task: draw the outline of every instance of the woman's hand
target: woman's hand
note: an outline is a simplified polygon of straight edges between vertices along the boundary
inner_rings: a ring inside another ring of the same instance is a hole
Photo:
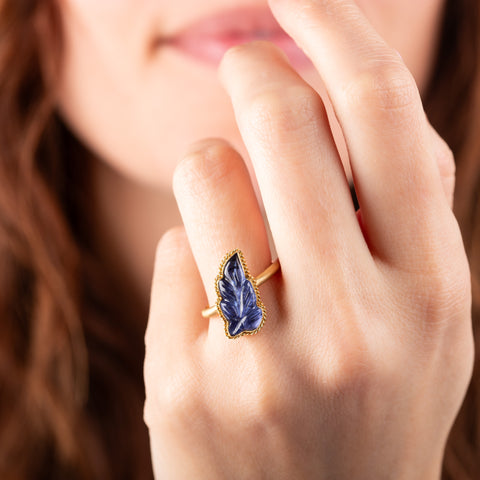
[[[470,315],[470,276],[460,234],[449,204],[453,189],[453,161],[450,151],[428,124],[414,80],[400,58],[373,30],[353,1],[273,0],[269,2],[280,23],[308,54],[322,76],[346,140],[360,208],[357,216],[320,97],[298,76],[275,46],[262,42],[231,48],[221,64],[221,76],[234,104],[237,121],[255,169],[282,270],[260,288],[269,316],[259,335],[227,340],[221,319],[203,320],[199,311],[215,301],[214,280],[225,252],[241,247],[254,276],[271,262],[266,230],[247,171],[239,154],[219,139],[198,143],[176,169],[174,186],[185,227],[167,232],[158,247],[147,336],[145,418],[149,427],[154,468],[159,479],[187,479],[428,479],[439,478],[445,442],[464,395],[472,372],[473,348]]]

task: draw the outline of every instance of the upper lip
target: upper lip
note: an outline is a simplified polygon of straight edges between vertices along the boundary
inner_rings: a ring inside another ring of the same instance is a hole
[[[270,10],[266,7],[238,7],[232,9],[221,11],[195,21],[191,23],[186,27],[172,34],[157,39],[157,43],[172,43],[186,37],[198,38],[227,36],[240,38],[245,37],[271,38],[272,36],[285,35],[285,33],[273,16]]]

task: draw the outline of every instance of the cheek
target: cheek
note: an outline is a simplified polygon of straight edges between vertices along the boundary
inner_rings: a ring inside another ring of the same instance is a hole
[[[141,4],[142,0],[136,2],[132,0],[58,0],[59,8],[67,15],[75,15],[78,19],[82,18],[85,19],[89,18],[92,19],[96,17],[107,18],[120,18],[128,11],[132,11],[136,4]]]
[[[149,46],[154,18],[149,10],[152,0],[61,0],[60,9],[63,18],[65,45],[61,79],[58,91],[58,106],[62,116],[73,131],[96,155],[116,169],[137,176],[143,176],[142,167],[145,163],[146,124],[158,125],[158,119],[151,112],[151,103],[162,102],[162,80],[158,82],[153,93],[149,88],[152,78],[149,72],[151,62]],[[146,94],[153,95],[149,102]]]
[[[151,0],[58,0],[64,26],[67,48],[66,56],[67,62],[72,57],[94,53],[99,56],[106,56],[114,54],[118,57],[125,48],[130,48],[145,35],[143,18],[136,13],[144,10]]]
[[[166,54],[146,65],[124,59],[124,64],[116,61],[110,62],[91,50],[84,55],[71,56],[66,65],[60,93],[59,104],[62,115],[74,132],[93,152],[96,156],[122,174],[140,182],[169,188],[174,168],[189,144],[203,137],[214,136],[227,138],[238,146],[240,142],[229,100],[217,79],[216,72],[200,68],[189,61],[173,54]]]
[[[58,94],[59,109],[68,124],[81,140],[100,158],[121,173],[142,182],[169,187],[174,167],[190,143],[204,137],[216,136],[228,139],[248,161],[235,121],[230,102],[218,81],[215,70],[195,63],[171,52],[152,53],[149,43],[165,13],[162,8],[159,16],[158,0],[60,0],[65,24],[66,45],[62,77]],[[422,89],[427,81],[443,4],[443,0],[357,0],[364,12],[387,42],[399,51]],[[319,88],[318,76],[312,72],[310,82],[315,88]]]
[[[58,104],[61,115],[80,140],[86,144],[96,156],[124,175],[139,181],[169,188],[174,167],[191,142],[207,136],[222,136],[238,146],[241,142],[235,124],[229,100],[218,82],[216,70],[198,65],[172,52],[151,52],[149,41],[156,36],[152,27],[152,15],[147,14],[146,2],[134,15],[127,15],[127,23],[122,12],[131,11],[132,2],[108,2],[110,9],[102,2],[71,0],[68,8],[79,7],[78,11],[64,10],[65,34],[65,50],[61,80],[58,92]]]
[[[64,17],[66,44],[61,80],[58,92],[58,105],[60,113],[77,137],[99,158],[121,174],[140,182],[170,188],[173,170],[190,143],[202,138],[212,136],[227,138],[246,158],[246,153],[237,128],[230,101],[218,80],[216,69],[198,64],[173,51],[152,52],[151,45],[163,16],[168,17],[163,10],[159,12],[158,1],[92,1],[70,0],[63,10]],[[155,12],[149,8],[156,5]]]

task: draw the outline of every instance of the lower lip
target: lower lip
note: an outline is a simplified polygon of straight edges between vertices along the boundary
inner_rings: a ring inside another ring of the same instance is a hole
[[[215,36],[201,35],[184,35],[164,42],[162,46],[170,46],[200,61],[214,66],[218,65],[226,51],[233,46],[257,40],[265,40],[270,41],[278,46],[287,56],[294,67],[298,69],[303,69],[311,67],[312,63],[304,53],[287,34],[282,31],[278,31],[259,36],[252,34],[244,33],[240,35],[219,35]]]

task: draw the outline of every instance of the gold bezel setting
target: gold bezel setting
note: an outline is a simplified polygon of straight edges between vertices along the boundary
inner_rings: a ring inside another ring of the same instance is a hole
[[[224,322],[225,333],[228,338],[235,339],[245,335],[253,335],[259,332],[265,323],[266,319],[266,308],[261,299],[256,280],[250,273],[245,259],[243,253],[240,249],[236,248],[225,255],[220,265],[219,272],[215,280],[215,288],[217,295],[216,308],[218,313]],[[231,336],[228,329],[229,321],[225,316],[220,305],[223,298],[218,286],[218,282],[224,277],[224,268],[226,263],[237,253],[246,278],[251,284],[255,293],[256,299],[256,304],[262,311],[262,318],[258,327],[253,330],[244,330],[236,335]]]

